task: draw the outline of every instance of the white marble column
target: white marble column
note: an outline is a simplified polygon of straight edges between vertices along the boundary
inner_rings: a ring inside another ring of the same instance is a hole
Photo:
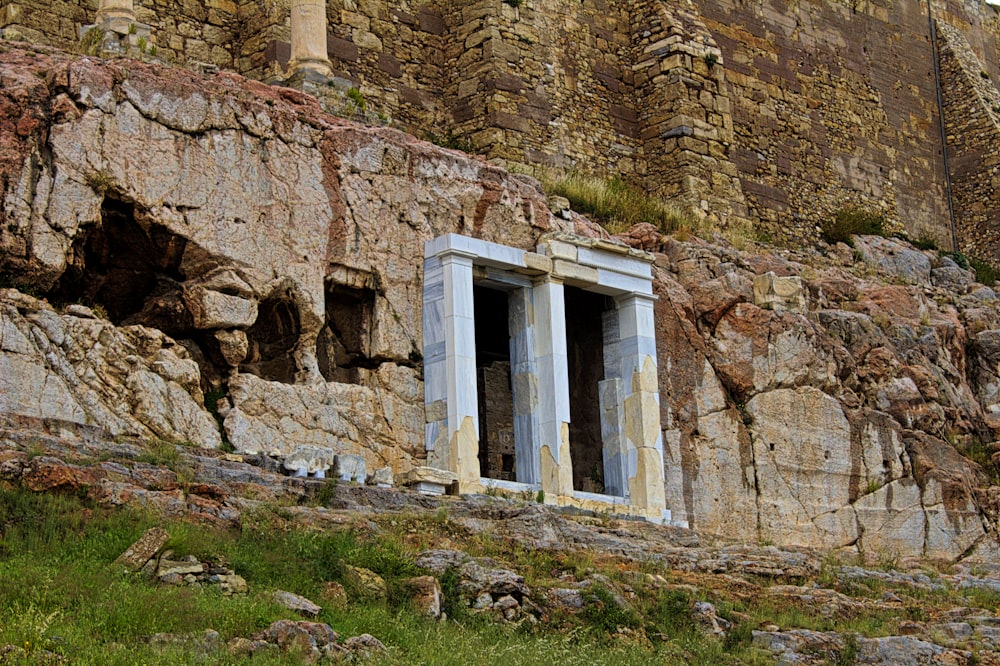
[[[570,404],[568,381],[568,360],[564,287],[561,280],[547,277],[534,287],[534,310],[536,318],[535,337],[536,370],[538,380],[539,420],[541,484],[547,499],[560,495],[568,496],[573,494],[573,477],[569,438]]]
[[[471,487],[478,487],[480,476],[478,441],[479,432],[473,285],[473,255],[450,250],[425,260],[423,329],[424,333],[425,399],[427,410],[426,447],[428,451],[428,465],[457,473],[460,493]]]
[[[100,0],[97,13],[97,23],[99,24],[111,19],[125,19],[133,22],[136,18],[133,0]]]
[[[662,435],[659,418],[659,393],[655,339],[654,296],[635,293],[617,297],[619,336],[618,351],[621,365],[624,448],[626,475],[630,482],[629,503],[642,507],[652,514],[661,512],[666,508],[665,499]]]
[[[519,288],[510,293],[509,300],[509,322],[515,450],[515,478],[517,482],[535,484],[539,482],[541,465],[539,456],[540,426],[538,384],[535,363],[535,334],[533,290],[529,288]]]
[[[291,0],[291,56],[289,67],[291,73],[310,72],[326,77],[332,75],[327,48],[327,27],[326,0]]]

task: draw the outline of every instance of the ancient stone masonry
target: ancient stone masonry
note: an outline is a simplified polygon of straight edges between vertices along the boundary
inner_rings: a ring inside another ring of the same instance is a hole
[[[948,143],[952,188],[959,245],[965,251],[977,257],[1000,257],[1000,89],[987,67],[976,55],[959,29],[938,22],[940,42],[942,76],[950,83],[943,91],[944,115]]]
[[[734,137],[731,102],[721,50],[701,20],[689,10],[671,10],[664,2],[638,3],[633,19],[632,65],[643,155],[646,159],[645,188],[723,222],[736,223],[747,219],[747,210],[736,168],[729,156]]]
[[[894,228],[950,246],[951,240],[927,3],[923,0],[852,2],[832,0],[703,3],[683,8],[657,0],[623,3],[600,0],[530,0],[516,5],[498,0],[355,2],[351,0],[233,1],[134,0],[135,22],[116,32],[128,55],[159,58],[204,70],[226,68],[262,80],[303,85],[302,72],[312,72],[312,92],[355,90],[354,99],[373,119],[486,156],[497,164],[529,169],[560,168],[620,176],[728,226],[752,222],[758,234],[777,239],[816,239],[818,225],[847,205],[883,211]],[[0,26],[6,36],[72,48],[96,15],[92,0],[0,0]],[[977,0],[932,2],[935,19],[960,31],[992,81],[1000,80],[998,11]],[[963,75],[945,65],[942,87],[946,95],[962,97]],[[960,181],[990,180],[989,165],[973,165],[971,158],[964,161]],[[128,0],[107,0],[102,16],[120,15]],[[982,205],[971,191],[954,199],[960,208]],[[959,224],[978,225],[973,212]]]
[[[474,491],[485,485],[540,490],[551,503],[619,504],[657,521],[670,520],[663,497],[663,454],[660,434],[652,292],[649,267],[652,257],[627,248],[563,234],[542,238],[535,253],[455,235],[444,236],[427,244],[425,252],[423,310],[426,434],[429,465],[456,473],[460,492]],[[474,285],[505,293],[512,392],[515,484],[485,477],[480,465],[481,429],[477,382],[477,342],[477,310],[487,303],[475,298]],[[577,313],[567,308],[566,290],[572,286],[609,297],[612,303],[598,309],[597,346],[604,365],[590,387],[579,385],[580,373],[572,373],[571,346],[584,332],[568,327],[568,318]],[[603,493],[589,493],[581,489],[576,467],[594,459],[585,449],[594,448]],[[597,425],[596,439],[587,441],[570,427],[592,421]]]

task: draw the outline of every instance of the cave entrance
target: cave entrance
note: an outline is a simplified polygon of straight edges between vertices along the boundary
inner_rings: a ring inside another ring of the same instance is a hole
[[[476,285],[473,290],[475,323],[476,364],[479,420],[479,451],[480,473],[482,477],[516,482],[516,462],[513,397],[511,378],[511,349],[509,329],[509,292]]]
[[[239,366],[240,372],[251,373],[265,380],[294,384],[297,369],[293,353],[294,349],[300,338],[301,330],[299,313],[289,289],[285,288],[274,292],[259,303],[257,321],[246,331],[248,342],[248,353],[245,362]]]
[[[101,223],[82,231],[76,238],[67,259],[67,268],[47,296],[55,302],[77,302],[102,309],[110,321],[117,325],[139,324],[158,329],[175,338],[190,335],[193,322],[181,295],[181,283],[184,279],[179,268],[187,241],[145,218],[133,203],[118,199],[109,194],[102,203]]]
[[[566,286],[565,292],[567,359],[570,416],[569,437],[574,489],[586,492],[605,493],[603,446],[599,386],[604,377],[604,340],[602,319],[607,308],[606,297],[578,288]]]
[[[376,364],[371,357],[371,342],[374,320],[375,292],[369,289],[358,288],[337,284],[328,284],[325,296],[325,323],[317,339],[317,361],[321,374],[327,382],[358,384],[360,380],[359,369],[364,368],[374,369]]]

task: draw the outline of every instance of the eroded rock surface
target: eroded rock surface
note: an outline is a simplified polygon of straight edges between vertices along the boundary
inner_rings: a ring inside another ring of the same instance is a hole
[[[314,98],[221,73],[213,77],[126,61],[105,62],[11,48],[0,55],[0,211],[0,271],[5,281],[44,296],[47,302],[10,289],[0,292],[0,414],[30,427],[94,427],[115,435],[217,446],[224,435],[240,453],[286,457],[305,445],[363,458],[367,470],[390,468],[398,476],[425,463],[421,317],[423,243],[444,233],[457,233],[528,249],[547,231],[571,231],[594,237],[608,234],[570,210],[554,217],[535,182],[394,131],[366,128],[322,114]],[[996,526],[1000,495],[990,476],[1000,420],[1000,305],[993,290],[948,258],[893,239],[859,238],[857,262],[851,248],[739,251],[723,241],[675,240],[646,225],[622,234],[621,241],[653,252],[666,493],[673,517],[706,534],[783,544],[980,560],[997,557]],[[128,489],[117,472],[103,471],[103,496],[124,504],[137,493],[179,508],[186,498],[179,490]],[[536,542],[553,543],[571,531],[524,511],[514,519],[537,524]],[[38,487],[72,483],[57,466],[34,463]],[[204,505],[227,521],[230,507]]]

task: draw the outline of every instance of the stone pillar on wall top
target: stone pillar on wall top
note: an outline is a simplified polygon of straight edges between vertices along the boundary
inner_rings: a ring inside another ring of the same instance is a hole
[[[327,13],[326,0],[291,0],[291,55],[289,66],[290,74],[316,74],[323,77],[330,77],[331,71],[327,48]]]
[[[136,18],[134,6],[134,0],[100,0],[96,18],[98,24],[104,24],[112,21],[119,20],[134,22]]]

